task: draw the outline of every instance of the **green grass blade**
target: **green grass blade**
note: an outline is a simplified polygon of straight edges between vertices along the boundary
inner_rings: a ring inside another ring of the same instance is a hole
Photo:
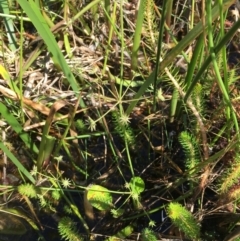
[[[17,47],[18,48],[16,39],[14,27],[12,18],[5,16],[4,19],[4,23],[6,31],[7,37],[8,37],[9,47],[12,51],[16,51]],[[3,0],[1,1],[0,2],[0,10],[3,14],[8,15],[10,15],[9,6],[9,4],[7,0]]]
[[[79,20],[79,17],[81,20],[81,17],[85,12],[89,10],[94,6],[103,0],[93,0],[95,1],[90,1],[88,5],[87,5],[83,8],[82,8],[80,12],[77,13],[71,20],[68,24],[72,24],[74,21]]]
[[[223,97],[227,105],[231,111],[232,116],[235,126],[237,132],[239,132],[239,130],[238,121],[233,107],[231,103],[231,100],[229,94],[228,88],[226,88],[221,76],[221,75],[217,61],[217,56],[214,47],[213,33],[212,28],[211,9],[211,4],[209,1],[206,6],[207,6],[208,26],[209,31],[208,32],[208,38],[209,42],[210,54],[217,82],[220,89],[223,95]]]
[[[4,144],[3,142],[0,142],[0,148],[7,156],[15,165],[21,173],[23,173],[28,179],[29,180],[34,184],[35,184],[35,179],[33,177],[28,171],[21,163],[11,152]]]
[[[35,154],[38,154],[38,149],[34,143],[33,142],[28,133],[24,132],[22,127],[15,117],[11,114],[6,106],[2,103],[0,103],[0,112],[2,116],[12,128],[19,136],[23,141],[28,148]]]
[[[200,54],[204,45],[203,46],[204,40],[204,34],[200,35],[197,41],[197,43],[194,50],[192,58],[188,66],[187,74],[185,79],[185,83],[186,89],[187,90],[190,85],[194,75],[194,71],[196,70],[197,64],[198,63],[199,65],[199,62],[198,62]]]
[[[175,88],[174,88],[171,101],[170,108],[170,113],[169,115],[170,121],[171,124],[172,122],[173,124],[174,120],[176,113],[177,106],[179,98],[179,94],[177,89]]]
[[[160,66],[159,72],[161,73],[164,69],[166,67],[172,63],[177,55],[181,53],[184,49],[190,45],[192,41],[196,39],[203,31],[203,26],[202,22],[199,22],[179,43],[177,45],[163,60],[160,65]],[[156,73],[156,68],[149,76],[143,84],[137,93],[134,97],[135,101],[132,101],[127,110],[126,113],[128,115],[130,114],[137,103],[139,98],[144,94],[147,89],[154,81],[154,77]],[[215,5],[212,11],[212,21],[216,20],[219,16],[219,7]],[[223,11],[225,11],[236,1],[234,0],[225,0],[223,3]]]
[[[194,87],[199,80],[202,75],[207,68],[210,63],[211,63],[212,59],[211,55],[210,55],[203,64],[199,71],[198,72],[193,80],[192,80],[191,84],[186,92],[184,99],[185,102],[191,94]],[[240,20],[236,22],[232,27],[224,36],[220,42],[215,46],[214,50],[213,50],[216,55],[226,44],[232,37],[240,27]]]
[[[180,41],[177,45],[165,58],[161,63],[160,66],[160,70],[164,70],[165,66],[166,67],[173,62],[174,58],[179,54],[187,47],[191,44],[191,42],[195,40],[203,31],[203,26],[202,21],[201,21]],[[214,21],[218,18],[220,13],[218,4],[212,9],[212,21]],[[236,1],[232,0],[225,0],[223,3],[223,8],[222,6],[223,11],[225,11]],[[205,26],[206,28],[208,27],[206,26]]]
[[[169,0],[167,5],[165,0],[163,3],[162,10],[161,22],[160,23],[158,41],[157,51],[156,60],[156,68],[154,74],[154,100],[153,107],[155,112],[156,110],[156,91],[157,79],[159,72],[159,65],[161,58],[162,49],[164,32],[164,27],[165,19],[168,18],[169,13],[169,9],[171,13],[171,0],[170,2]],[[170,36],[168,35],[167,35],[168,37]]]
[[[52,33],[46,21],[43,17],[40,11],[40,10],[35,3],[31,0],[27,1],[28,0],[18,0],[18,2],[22,8],[26,13],[36,28],[39,34],[40,35],[47,46],[48,49],[51,54],[55,64],[60,67],[72,88],[72,89],[78,93],[80,88],[65,59],[61,51],[58,46],[53,34]],[[79,104],[84,108],[85,106],[83,102]]]
[[[143,26],[144,14],[145,10],[146,0],[140,0],[140,2],[137,17],[136,22],[136,26],[134,35],[132,51],[131,62],[131,66],[132,70],[136,71],[138,64],[138,52],[141,40],[142,24]]]

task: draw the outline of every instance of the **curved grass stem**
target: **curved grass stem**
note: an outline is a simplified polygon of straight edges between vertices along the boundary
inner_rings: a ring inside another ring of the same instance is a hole
[[[221,75],[217,61],[216,53],[215,53],[213,37],[212,22],[212,15],[211,2],[207,3],[207,14],[208,34],[209,46],[210,54],[214,70],[216,76],[216,80],[219,87],[223,95],[224,101],[225,101],[227,106],[231,111],[232,118],[235,125],[235,128],[238,134],[239,131],[239,128],[237,118],[233,108],[229,94],[228,87],[228,83],[226,79],[225,85],[222,79]],[[228,110],[226,110],[226,118],[229,119]],[[227,89],[226,87],[227,84]]]

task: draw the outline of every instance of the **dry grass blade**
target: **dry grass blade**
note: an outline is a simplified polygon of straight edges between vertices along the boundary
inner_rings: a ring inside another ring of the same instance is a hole
[[[39,102],[38,104],[30,99],[23,97],[19,97],[15,92],[10,89],[7,88],[1,85],[0,86],[0,91],[4,96],[16,101],[20,101],[21,99],[22,98],[23,103],[27,106],[31,108],[40,112],[45,115],[49,115],[50,111],[50,109],[44,105]]]

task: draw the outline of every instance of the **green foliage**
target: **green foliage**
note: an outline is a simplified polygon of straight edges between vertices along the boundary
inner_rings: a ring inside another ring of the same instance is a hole
[[[130,226],[127,226],[117,233],[116,237],[123,239],[129,236],[130,236],[133,231],[133,227],[129,225]]]
[[[136,71],[138,64],[138,53],[141,40],[142,27],[143,25],[145,8],[145,4],[147,0],[140,0],[138,11],[137,13],[136,26],[134,34],[132,51],[131,62],[131,66],[132,70]]]
[[[235,157],[234,163],[231,164],[231,165],[225,172],[220,180],[220,193],[226,195],[232,200],[239,200],[240,189],[239,185],[240,169],[240,156],[238,153]]]
[[[62,239],[70,241],[82,241],[84,240],[80,235],[77,230],[76,225],[71,218],[67,217],[63,217],[59,222],[58,225],[58,229],[60,236],[61,234]]]
[[[54,203],[53,201],[47,193],[43,194],[42,195],[41,189],[31,184],[27,184],[29,183],[25,184],[21,184],[19,187],[18,185],[18,191],[20,194],[29,198],[33,198],[38,199],[38,202],[41,207],[42,208],[50,210],[54,212],[56,212],[56,210],[53,205]],[[59,200],[61,196],[58,190],[54,190],[53,192],[52,190],[52,196],[55,200]]]
[[[149,142],[154,139],[151,135],[160,135],[159,139],[165,144],[164,136],[169,130],[164,117],[167,112],[169,96],[173,93],[172,98],[176,110],[179,103],[178,93],[182,88],[190,98],[199,115],[204,116],[204,99],[208,99],[212,91],[220,99],[221,95],[225,95],[225,100],[221,104],[224,110],[226,106],[231,107],[232,102],[222,90],[226,90],[229,95],[237,94],[230,92],[236,85],[236,75],[234,70],[226,75],[227,62],[220,53],[218,60],[215,56],[223,47],[226,51],[226,42],[230,40],[234,33],[229,28],[228,35],[214,38],[223,39],[221,44],[211,45],[210,49],[205,45],[203,40],[208,34],[209,29],[205,28],[206,24],[200,21],[196,22],[196,26],[183,37],[168,54],[163,53],[163,32],[167,30],[172,39],[176,36],[180,37],[177,32],[179,23],[188,11],[187,4],[181,5],[181,15],[177,6],[173,9],[167,8],[170,1],[160,1],[164,3],[157,6],[154,0],[140,0],[138,9],[135,5],[126,1],[113,1],[107,0],[105,3],[108,26],[102,35],[98,28],[106,25],[103,18],[105,10],[102,6],[100,0],[89,1],[85,4],[80,1],[73,1],[69,4],[60,4],[64,9],[53,8],[48,6],[48,1],[40,1],[22,0],[18,1],[23,11],[9,9],[16,22],[15,31],[22,33],[22,29],[17,28],[28,17],[38,32],[36,48],[25,46],[20,46],[20,52],[29,49],[29,53],[17,53],[20,58],[18,67],[25,72],[19,74],[10,67],[11,72],[20,78],[13,83],[12,78],[4,76],[0,68],[1,74],[9,88],[18,94],[18,98],[12,100],[6,93],[0,92],[3,96],[0,110],[3,120],[7,125],[7,134],[15,131],[31,152],[31,158],[26,168],[24,162],[17,160],[6,147],[4,143],[0,143],[0,148],[12,161],[22,176],[33,184],[22,184],[17,189],[26,201],[33,215],[35,210],[49,209],[55,213],[60,209],[56,207],[62,197],[61,207],[64,207],[64,212],[80,220],[88,233],[90,232],[87,224],[81,216],[82,204],[82,198],[78,201],[76,197],[81,190],[85,188],[85,183],[96,180],[96,173],[105,172],[108,168],[110,174],[118,168],[118,175],[125,180],[131,179],[125,170],[130,167],[132,178],[128,184],[128,192],[115,191],[115,196],[119,195],[120,207],[115,209],[110,191],[99,185],[94,185],[88,188],[85,194],[90,204],[98,210],[110,210],[114,217],[119,218],[127,208],[132,207],[129,199],[133,200],[133,206],[144,205],[138,213],[132,213],[120,222],[124,224],[125,220],[137,220],[136,215],[148,215],[155,211],[151,203],[154,197],[155,183],[159,183],[159,178],[164,180],[161,184],[164,192],[158,192],[173,198],[172,191],[178,189],[181,184],[187,180],[186,175],[170,175],[162,173],[169,168],[166,159],[174,166],[174,161],[170,160],[170,148],[166,151],[152,155],[152,151],[138,161],[142,164],[131,161],[135,160],[128,148],[134,144],[137,150],[136,137],[140,139],[146,126],[148,130]],[[34,108],[23,102],[23,91],[27,82],[25,70],[44,72],[49,68],[44,64],[38,69],[38,55],[42,57],[49,56],[54,63],[49,72],[49,83],[54,76],[64,74],[65,80],[57,79],[60,90],[58,92],[56,82],[52,80],[51,91],[45,91],[47,86],[40,86],[43,81],[39,81],[34,88],[42,94],[41,87],[44,95],[52,94],[55,98],[49,98],[51,103],[41,102],[37,95],[33,100],[37,100],[36,104],[41,104],[49,109],[52,103],[63,98],[65,107],[60,114],[69,114],[67,122],[71,121],[71,126],[58,128],[59,122],[49,122],[48,137],[38,124],[46,123],[45,114],[50,115]],[[196,174],[199,170],[197,165],[200,161],[200,142],[198,138],[199,131],[190,123],[191,134],[185,131],[180,134],[179,140],[183,147],[186,157],[186,168],[191,179],[195,176],[204,177]],[[199,237],[199,227],[192,214],[179,204],[173,203],[168,206],[168,212],[173,221],[191,240]],[[225,194],[233,200],[237,200],[240,194],[238,187],[238,178],[240,174],[238,156],[221,180],[220,189],[221,194]],[[105,169],[98,170],[103,164],[92,164],[89,160],[97,154],[103,154],[98,150],[92,150],[103,138],[96,139],[92,136],[108,136],[108,131],[116,133],[125,141],[125,148],[118,144],[114,134],[112,139],[104,138]],[[59,233],[64,240],[82,240],[72,219],[65,217],[59,221]],[[133,109],[145,97],[147,110],[140,113],[146,117],[133,130],[129,124],[129,118]],[[80,104],[72,97],[71,88],[76,95],[89,92],[90,88],[95,99],[102,105],[83,108],[84,104],[79,97]],[[57,151],[67,153],[63,160],[56,163],[52,162],[58,155],[53,154],[51,149],[46,156],[40,155],[51,145],[45,144],[44,138],[50,140],[54,148],[54,138],[60,140]],[[189,63],[187,72],[190,72],[188,84],[183,84],[184,74],[179,74],[177,66],[173,67],[174,63],[183,56],[185,60],[181,64]],[[206,18],[211,15],[214,19],[209,22],[211,26],[220,26],[212,21],[220,16],[219,11],[225,11],[230,5],[229,1],[224,0],[221,9],[217,3],[213,6],[213,14],[206,14]],[[202,33],[202,41],[201,48],[195,56],[200,56],[192,66],[193,70],[189,71],[192,62],[190,47],[196,48],[195,42]],[[151,229],[154,225],[154,220],[150,220],[148,227],[142,230],[142,240],[156,240],[156,236]],[[133,231],[133,226],[127,226],[108,240],[126,239]],[[75,53],[81,69],[74,74],[65,58],[70,55],[74,57]],[[95,132],[84,136],[73,135],[70,129],[76,127],[77,132],[81,134],[87,132],[86,123],[81,119],[75,120],[84,114],[84,119],[88,118],[90,129]],[[206,128],[206,135],[211,138],[215,131],[214,120],[209,118],[204,124]],[[214,172],[215,161],[220,161],[221,152],[216,159],[214,154],[206,162],[210,167],[209,175],[213,175],[217,178]],[[173,91],[173,85],[166,85],[170,79],[165,77],[168,69],[180,87]],[[159,111],[153,111],[152,101],[160,82],[161,87],[158,91]],[[181,195],[178,200],[194,198],[193,202],[197,204],[197,199],[202,193],[202,199],[205,200],[204,193],[200,189],[199,193],[195,192],[192,197]],[[135,173],[145,173],[149,195],[141,195],[145,188],[145,182],[139,177],[135,177]],[[38,163],[38,169],[29,174],[28,167],[34,163],[37,155],[42,156]],[[34,179],[37,174],[45,177],[49,180],[43,184],[39,182],[36,189]],[[101,56],[106,56],[106,49],[110,49],[113,53],[106,58],[106,70],[102,71],[102,61]],[[105,115],[107,128],[100,127],[95,120],[96,114],[101,119]],[[2,188],[2,195],[7,195],[15,189],[14,184]],[[134,90],[138,92],[131,100],[121,98]],[[38,143],[36,137],[41,139],[43,143],[40,154],[34,143]],[[70,146],[69,140],[75,138],[80,138],[79,145]],[[211,64],[215,61],[220,71],[220,77],[215,73]],[[22,67],[22,56],[34,56],[27,60],[29,64]],[[172,23],[168,25],[166,15],[166,9],[170,17],[177,15]],[[58,36],[65,41],[65,47],[57,47]],[[23,129],[24,122],[34,124],[34,129]],[[225,87],[220,85],[220,81],[216,85],[216,78],[223,78]],[[156,166],[159,170],[153,175],[145,172],[150,171]],[[67,102],[61,92],[69,91]],[[73,75],[78,75],[81,80],[80,86]],[[207,181],[214,187],[214,180],[207,177]],[[102,108],[105,104],[111,108],[108,112]],[[5,37],[3,32],[3,50],[7,50],[4,41]],[[130,46],[133,46],[132,55],[128,56]],[[67,47],[66,40],[70,40],[74,42]],[[24,118],[21,122],[16,118],[25,117],[26,113],[29,118]],[[205,54],[211,54],[207,60],[203,59]],[[186,104],[187,99],[182,93],[181,97]],[[112,113],[113,124],[109,119],[109,113]],[[222,122],[217,122],[216,127],[221,128]],[[106,179],[107,183],[112,180],[109,174]],[[196,12],[193,6],[191,19]],[[132,68],[128,63],[132,56]],[[152,90],[150,94],[146,94],[152,85]],[[203,219],[209,210],[204,210]],[[36,199],[32,203],[27,197]],[[107,221],[102,223],[109,229]],[[158,24],[159,18],[166,19]],[[24,85],[20,80],[23,73]],[[128,87],[122,90],[118,85]],[[70,37],[68,29],[73,30]],[[28,33],[27,24],[23,23]],[[11,115],[15,110],[18,115]],[[84,177],[77,172],[84,172]],[[208,189],[203,183],[203,190]],[[229,111],[230,117],[235,113]],[[86,172],[80,170],[84,166]],[[159,30],[159,40],[156,38]],[[22,106],[16,104],[19,100]],[[161,162],[161,167],[155,164]],[[6,106],[5,101],[11,103]],[[227,124],[231,124],[231,117]],[[137,128],[144,124],[144,128]],[[49,161],[49,165],[42,165]],[[169,31],[166,25],[171,26]],[[83,69],[89,66],[94,66],[90,68]],[[146,198],[141,203],[141,198]],[[166,103],[160,103],[166,99]],[[228,110],[234,110],[234,106]],[[30,62],[35,63],[32,67]],[[160,154],[161,160],[157,159]],[[146,152],[151,149],[146,148]],[[11,172],[10,168],[6,171]],[[61,177],[64,173],[65,178]],[[114,112],[111,107],[114,106]]]
[[[25,184],[21,184],[19,187],[18,185],[18,192],[22,195],[26,196],[30,198],[37,198],[38,192],[35,186],[31,184],[27,184],[29,183]]]
[[[120,208],[118,209],[111,209],[111,212],[114,218],[118,218],[122,215],[123,215],[125,210]]]
[[[118,241],[123,240],[127,237],[131,235],[133,231],[133,227],[129,225],[130,226],[127,226],[120,231],[115,235],[111,237],[104,241]]]
[[[200,235],[200,226],[194,218],[192,214],[184,207],[177,203],[171,203],[168,205],[167,212],[173,223],[176,226],[182,231],[183,231],[188,238],[194,239],[198,239]]]
[[[141,240],[144,241],[156,241],[158,240],[155,234],[151,229],[147,228],[146,228],[142,230],[141,235]]]
[[[68,81],[74,91],[78,92],[79,88],[79,86],[68,65],[59,47],[58,46],[54,36],[47,23],[35,2],[31,0],[30,1],[22,0],[18,0],[19,4],[29,17],[36,28],[39,34],[40,34],[48,48],[49,52],[51,52],[54,63],[61,68],[67,78]],[[80,106],[84,107],[84,103],[82,106],[82,101]]]
[[[58,200],[61,198],[61,194],[59,190],[54,190],[53,189],[52,194],[53,199]]]
[[[87,197],[88,200],[91,205],[99,210],[104,211],[108,210],[112,207],[113,207],[112,201],[112,197],[107,188],[105,188],[99,185],[91,185],[88,190]]]
[[[185,162],[185,163],[187,170],[190,170],[190,175],[199,170],[194,169],[196,165],[200,162],[200,156],[198,143],[196,139],[196,138],[186,131],[184,131],[180,133],[179,137],[179,141],[182,146],[186,157]]]
[[[132,194],[133,192],[133,196],[134,194],[138,195],[143,192],[145,188],[145,184],[142,178],[140,177],[134,177],[132,178],[131,179],[129,184]]]
[[[16,38],[14,26],[14,22],[12,18],[6,17],[10,15],[10,10],[9,5],[11,1],[4,0],[0,2],[0,7],[1,13],[3,13],[7,16],[5,16],[3,21],[5,26],[5,31],[7,35],[8,39],[8,43],[9,47],[12,51],[16,51],[18,48],[17,40]]]
[[[200,113],[203,117],[205,108],[204,101],[204,95],[203,86],[199,83],[195,85],[192,95],[192,101],[195,107],[199,113],[199,115]]]
[[[44,197],[43,195],[38,195],[39,203],[42,208],[45,208],[49,206],[48,202],[47,201]]]
[[[126,118],[122,116],[121,116],[119,112],[115,111],[111,113],[113,114],[112,115],[114,126],[115,131],[120,135],[122,139],[126,141],[129,145],[133,145],[135,141],[135,139],[134,134],[132,129],[129,125],[128,120],[129,120],[127,116]]]
[[[53,206],[54,204],[53,200],[52,200],[48,198],[43,195],[38,195],[39,204],[43,210],[44,209],[46,211],[51,211],[55,213],[56,213],[56,208]]]
[[[240,237],[236,237],[238,238],[233,239],[233,241],[240,241]]]
[[[143,180],[139,177],[132,177],[129,184],[127,184],[127,187],[131,190],[131,194],[133,201],[134,207],[138,209],[142,207],[140,201],[141,200],[140,193],[142,193],[145,189],[145,184]]]
[[[32,183],[35,183],[35,179],[34,178],[29,172],[22,164],[13,154],[7,147],[3,142],[0,142],[0,148],[6,155],[16,166]],[[0,111],[1,109],[1,102],[0,104]],[[14,123],[13,125],[15,125]]]
[[[85,131],[87,129],[85,124],[83,120],[79,119],[75,122],[75,125],[79,133],[81,133]]]
[[[73,212],[70,206],[66,205],[64,205],[63,209],[66,214],[73,214]]]
[[[154,51],[155,53],[157,46],[157,42],[158,32],[156,20],[156,13],[154,8],[154,4],[155,4],[153,0],[148,0],[145,2],[145,6],[144,19],[143,26],[146,33],[144,35],[146,39],[146,41],[149,45],[149,50]]]
[[[227,81],[230,88],[231,85],[235,85],[234,84],[239,78],[239,77],[236,72],[236,69],[232,68],[234,69],[231,69],[228,73],[228,81]]]

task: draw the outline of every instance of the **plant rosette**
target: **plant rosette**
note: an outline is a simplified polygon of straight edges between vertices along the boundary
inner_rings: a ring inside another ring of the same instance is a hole
[[[87,198],[90,204],[97,209],[101,211],[106,211],[111,209],[112,208],[113,208],[112,200],[112,196],[108,189],[99,185],[91,185],[88,189]]]

